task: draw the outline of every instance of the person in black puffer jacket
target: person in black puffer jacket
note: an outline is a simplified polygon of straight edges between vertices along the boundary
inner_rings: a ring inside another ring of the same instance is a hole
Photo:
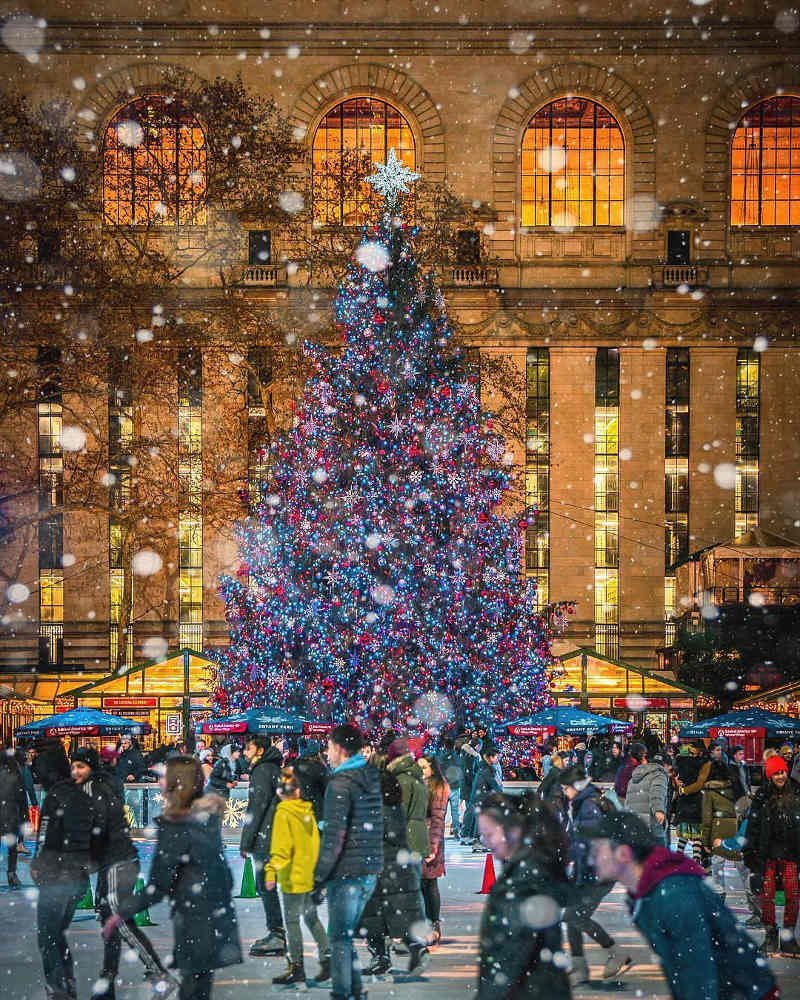
[[[480,953],[477,1000],[569,1000],[571,993],[569,979],[562,965],[556,965],[553,958],[563,952],[561,926],[562,913],[572,894],[565,872],[567,846],[558,822],[549,807],[532,795],[514,797],[496,793],[483,800],[478,817],[478,824],[482,839],[489,849],[503,861],[503,871],[490,890],[480,929]]]
[[[13,890],[21,888],[17,873],[18,843],[22,825],[27,817],[27,798],[21,772],[13,751],[0,750],[0,836],[8,843],[8,885]]]
[[[423,941],[413,935],[411,928],[414,924],[421,925],[425,919],[420,902],[419,867],[411,861],[407,838],[405,814],[402,801],[402,790],[396,777],[390,771],[382,770],[380,774],[383,805],[384,834],[383,838],[384,864],[375,889],[362,914],[359,935],[365,936],[373,959],[371,965],[364,972],[368,975],[382,975],[391,969],[388,938],[402,939],[407,944],[411,957],[410,966],[418,971],[427,963],[427,951]],[[383,761],[372,759],[379,767]]]
[[[309,740],[305,744],[302,755],[294,763],[294,770],[299,779],[302,797],[311,803],[315,819],[318,825],[322,821],[324,797],[328,777],[328,773],[320,751],[320,744],[316,741]]]
[[[332,771],[325,793],[323,826],[320,850],[315,870],[315,898],[320,898],[322,889],[328,891],[329,939],[331,947],[332,995],[340,999],[362,994],[361,973],[353,943],[353,936],[364,908],[375,888],[377,877],[383,867],[383,814],[380,776],[360,752],[365,742],[362,734],[353,726],[345,724],[334,728],[328,735],[328,758]]]
[[[234,774],[234,764],[233,755],[239,753],[238,748],[234,748],[231,744],[227,744],[220,750],[220,756],[214,765],[208,779],[206,791],[216,794],[227,801],[230,797],[230,791],[236,782]]]
[[[35,748],[36,753],[31,766],[34,778],[46,794],[59,782],[70,779],[70,765],[61,740],[53,738],[37,744]]]
[[[707,856],[702,843],[702,791],[711,769],[711,763],[706,754],[705,747],[700,740],[689,745],[689,755],[680,754],[675,757],[674,779],[677,790],[673,803],[673,820],[677,826],[678,838],[676,849],[679,854],[684,854],[687,843],[692,842],[693,859],[705,867]]]
[[[118,778],[124,782],[137,782],[147,775],[147,765],[138,744],[128,735],[122,737],[117,748],[119,754],[115,768]]]

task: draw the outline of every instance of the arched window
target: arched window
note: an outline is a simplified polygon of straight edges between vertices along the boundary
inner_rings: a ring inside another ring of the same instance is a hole
[[[361,226],[370,216],[376,194],[372,187],[362,180],[374,172],[373,163],[385,163],[389,149],[394,148],[397,158],[412,170],[416,165],[415,140],[409,124],[398,110],[383,100],[367,97],[359,97],[343,101],[327,113],[318,126],[313,140],[313,166],[314,220],[326,225]]]
[[[544,106],[533,116],[524,135],[522,147],[522,226],[622,226],[624,219],[625,152],[622,132],[616,120],[604,107],[589,99],[571,97],[556,100]]]
[[[800,97],[779,96],[763,100],[744,115],[734,132],[731,159],[731,226],[784,226],[800,224]]]
[[[103,200],[105,220],[110,224],[131,225],[197,225],[205,223],[206,160],[207,156],[205,136],[200,123],[178,100],[159,95],[151,95],[133,100],[117,112],[106,127],[103,150]]]

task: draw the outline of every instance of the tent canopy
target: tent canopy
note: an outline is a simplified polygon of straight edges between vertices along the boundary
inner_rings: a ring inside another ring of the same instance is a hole
[[[265,706],[224,717],[210,718],[198,723],[195,728],[196,733],[209,734],[241,734],[245,733],[262,734],[288,734],[322,735],[333,727],[333,723],[309,721],[298,715],[276,707]]]
[[[749,708],[731,712],[682,727],[679,732],[680,737],[699,739],[725,735],[729,732],[737,738],[747,735],[760,735],[770,738],[800,738],[800,719],[774,713],[757,708]]]
[[[532,715],[504,723],[502,728],[506,728],[511,736],[546,736],[556,734],[574,735],[593,734],[601,732],[624,732],[632,729],[632,723],[590,713],[571,706],[554,706],[540,711]]]
[[[34,721],[15,730],[15,737],[20,738],[42,736],[82,735],[89,736],[131,734],[136,735],[150,731],[150,725],[89,708],[78,708]]]

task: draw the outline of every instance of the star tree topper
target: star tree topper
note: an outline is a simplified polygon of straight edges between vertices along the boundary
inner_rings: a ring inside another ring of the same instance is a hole
[[[396,201],[399,195],[409,193],[408,185],[419,179],[420,174],[411,170],[398,160],[394,148],[389,148],[387,163],[374,162],[376,173],[365,178],[366,183],[370,184],[377,192],[385,197],[390,203]]]

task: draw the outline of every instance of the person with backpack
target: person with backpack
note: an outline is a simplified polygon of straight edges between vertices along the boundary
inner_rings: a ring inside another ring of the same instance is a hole
[[[301,916],[317,945],[320,969],[316,979],[317,984],[330,980],[330,952],[327,934],[319,919],[312,896],[315,867],[319,853],[320,837],[311,802],[303,798],[299,779],[294,768],[286,767],[281,772],[278,794],[280,800],[276,807],[272,827],[270,853],[266,866],[265,883],[267,889],[274,889],[277,883],[280,887],[287,931],[289,956],[287,972],[272,979],[273,985],[290,987],[304,986],[306,982],[301,925]]]
[[[606,959],[602,975],[604,979],[612,979],[630,968],[632,961],[629,955],[617,948],[615,941],[592,916],[602,901],[613,890],[614,882],[599,879],[590,860],[589,832],[606,816],[616,811],[612,803],[602,795],[599,789],[590,782],[582,769],[574,767],[561,773],[560,782],[568,804],[566,827],[569,844],[571,878],[576,890],[577,901],[568,907],[565,915],[568,939],[572,956],[571,982],[575,985],[590,981],[590,974],[583,947],[583,934],[590,936],[606,951]]]
[[[387,754],[387,768],[397,779],[403,794],[403,804],[406,814],[407,831],[409,848],[419,859],[419,865],[430,853],[430,845],[426,820],[428,808],[429,794],[420,768],[411,754],[407,741],[399,737],[389,746]]]

